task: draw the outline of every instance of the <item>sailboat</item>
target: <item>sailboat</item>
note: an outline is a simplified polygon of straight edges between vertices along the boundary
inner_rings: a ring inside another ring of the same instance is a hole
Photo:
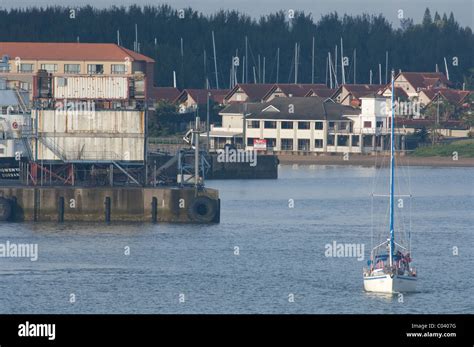
[[[417,276],[416,270],[412,265],[412,260],[410,254],[410,249],[395,238],[396,233],[394,219],[394,198],[395,164],[394,126],[395,114],[395,92],[394,83],[395,75],[392,69],[392,78],[391,82],[392,90],[391,100],[390,155],[390,183],[389,206],[390,215],[389,222],[389,238],[372,249],[368,267],[364,269],[363,274],[364,290],[370,292],[387,293],[391,294],[396,293],[414,292],[416,290]]]

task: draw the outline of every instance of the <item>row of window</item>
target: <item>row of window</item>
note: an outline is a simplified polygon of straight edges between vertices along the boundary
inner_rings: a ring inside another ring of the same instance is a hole
[[[87,74],[104,74],[104,64],[87,64]],[[80,64],[64,64],[64,73],[71,74],[81,74],[81,68]],[[111,64],[111,74],[125,74],[127,71],[126,64]],[[18,72],[23,73],[33,73],[33,64],[21,63],[18,67]],[[49,73],[54,73],[58,72],[58,64],[41,64],[40,69],[45,70]]]
[[[351,126],[350,122],[339,122],[329,121],[328,126],[329,130],[339,129],[340,130],[350,130]],[[307,130],[311,129],[309,121],[297,121],[297,129],[302,130]],[[260,121],[256,120],[247,121],[247,128],[252,129],[256,129],[260,128]],[[277,121],[264,121],[264,129],[277,129]],[[281,129],[294,129],[294,121],[281,121]],[[324,126],[324,123],[320,121],[315,122],[315,130],[323,130]],[[383,122],[377,122],[377,127],[383,127]],[[371,122],[364,122],[364,127],[366,127],[366,123],[370,123],[367,127],[371,127]]]
[[[306,130],[310,129],[310,122],[308,121],[301,121],[297,122],[297,128],[301,130]],[[256,129],[260,128],[260,121],[257,120],[247,121],[247,128],[252,129]],[[264,128],[267,129],[276,129],[277,127],[277,121],[264,121]],[[290,121],[281,121],[281,129],[293,129],[294,127],[294,122]],[[315,129],[318,130],[322,130],[323,128],[323,122],[315,122]]]
[[[365,128],[372,128],[372,122],[370,121],[364,121],[363,126]],[[383,126],[383,121],[377,121],[376,123],[376,127],[378,128],[382,128]]]
[[[280,150],[291,150],[310,151],[310,139],[298,139],[296,150],[294,144],[294,139],[282,138],[281,141]],[[349,135],[340,136],[337,137],[337,146],[349,146]],[[267,149],[270,150],[276,147],[276,138],[266,138]],[[314,139],[314,148],[319,149],[324,147],[324,139]],[[335,146],[335,135],[329,135],[327,139],[327,146]],[[352,138],[352,146],[358,146],[360,140],[358,135],[354,135]],[[255,140],[259,140],[256,138],[247,138],[247,146],[253,146]]]

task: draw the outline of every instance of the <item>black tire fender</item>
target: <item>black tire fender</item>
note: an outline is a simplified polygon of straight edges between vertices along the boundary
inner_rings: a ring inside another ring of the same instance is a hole
[[[191,221],[202,222],[208,223],[214,221],[217,212],[217,201],[205,196],[200,196],[193,200],[188,209],[188,215]]]

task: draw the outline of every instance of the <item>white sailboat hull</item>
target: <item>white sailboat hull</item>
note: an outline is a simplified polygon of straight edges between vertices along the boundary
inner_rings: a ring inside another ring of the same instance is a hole
[[[412,276],[404,276],[396,275],[392,277],[388,274],[384,275],[370,276],[364,277],[364,287],[365,291],[371,292],[386,293],[401,293],[412,292],[416,291],[416,286],[417,278]]]

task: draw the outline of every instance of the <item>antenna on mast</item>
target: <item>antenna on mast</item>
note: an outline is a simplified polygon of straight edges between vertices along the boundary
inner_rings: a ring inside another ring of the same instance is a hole
[[[314,84],[314,72],[315,54],[315,38],[313,35],[312,40],[312,70],[311,79],[311,83]]]
[[[329,65],[328,61],[328,57],[326,57],[326,66],[325,81],[326,87],[328,83],[328,65]]]
[[[243,83],[248,83],[248,38],[249,37],[245,36],[245,81],[244,79]]]
[[[330,85],[331,90],[333,87],[333,74],[332,69],[331,54],[332,53],[328,52],[328,63],[329,69]]]
[[[354,49],[353,55],[354,67],[354,71],[353,84],[356,84],[356,49]]]
[[[447,80],[450,80],[449,75],[448,67],[446,57],[444,57],[444,61],[446,74]]]
[[[276,75],[276,83],[280,82],[279,81],[279,68],[280,60],[279,62],[280,58],[279,60],[280,54],[280,49],[278,46],[277,51],[277,66],[276,70],[277,68]]]
[[[135,52],[139,52],[138,35],[138,27],[136,23],[135,25],[135,35],[134,50]]]
[[[182,81],[181,86],[184,90],[185,84],[184,67],[184,42],[182,36],[180,39],[180,44],[181,62],[181,79]]]
[[[215,73],[216,83],[216,89],[219,89],[218,73],[217,68],[216,52],[215,39],[214,35],[214,31],[212,31],[212,40],[213,44],[214,60]]]
[[[343,47],[343,40],[341,36],[341,66],[342,80],[342,84],[346,84],[345,75],[344,64]]]
[[[294,62],[295,66],[294,68],[295,70],[295,82],[293,83],[297,84],[298,74],[298,43],[295,42],[295,64]]]
[[[381,69],[381,65],[379,62],[379,83],[381,86],[382,83],[382,79],[381,72],[382,70]]]
[[[203,56],[204,70],[204,77],[205,89],[209,89],[209,83],[207,73],[207,53],[205,49],[204,50]]]

